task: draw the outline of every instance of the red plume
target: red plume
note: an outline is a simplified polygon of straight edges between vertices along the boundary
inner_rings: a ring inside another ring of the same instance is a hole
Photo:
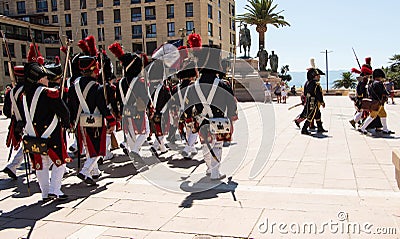
[[[60,46],[60,51],[61,51],[65,54],[67,54],[67,47],[63,46],[61,48]]]
[[[85,39],[89,48],[89,52],[90,56],[96,56],[97,54],[97,50],[94,36],[92,35],[89,36],[85,38],[87,39]]]
[[[59,56],[56,56],[55,59],[55,65],[56,65],[60,64],[60,60]]]
[[[352,68],[351,71],[352,73],[361,74],[361,71],[355,68]]]
[[[78,46],[82,51],[84,54],[88,54],[89,52],[89,48],[87,43],[83,40],[79,40],[78,45]]]
[[[34,47],[34,46],[31,42],[30,47],[27,57],[28,62],[36,62],[36,57],[37,59]]]
[[[372,69],[370,69],[367,65],[363,65],[361,69],[361,72],[365,74],[363,75],[372,75],[373,73]]]
[[[196,33],[191,33],[188,37],[188,42],[191,48],[200,48],[202,45],[202,40],[200,35]]]
[[[45,61],[43,56],[39,56],[37,59],[38,64],[43,65],[44,65],[44,63]]]
[[[118,58],[119,58],[123,56],[125,54],[121,46],[118,42],[112,44],[107,48]]]

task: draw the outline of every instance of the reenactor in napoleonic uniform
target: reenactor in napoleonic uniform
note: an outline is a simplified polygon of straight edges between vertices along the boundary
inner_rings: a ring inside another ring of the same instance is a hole
[[[185,139],[185,147],[181,153],[185,159],[191,159],[192,155],[197,153],[195,146],[195,144],[198,138],[198,132],[194,128],[194,119],[192,114],[189,115],[185,113],[185,100],[188,95],[189,86],[193,84],[198,77],[198,73],[196,65],[194,61],[187,59],[183,64],[182,68],[178,71],[177,76],[180,80],[179,84],[173,89],[173,100],[171,101],[173,104],[172,109],[177,112],[179,118],[178,127],[181,138]]]
[[[370,109],[370,115],[367,117],[362,126],[359,130],[362,134],[367,134],[367,127],[378,117],[380,117],[380,120],[383,127],[382,132],[384,134],[394,134],[394,132],[388,129],[387,122],[387,114],[384,108],[385,103],[389,94],[382,83],[385,79],[385,74],[382,69],[375,69],[372,74],[373,80],[368,89],[369,97],[374,101],[379,102],[379,107],[376,109]]]
[[[16,153],[12,160],[3,170],[9,177],[15,180],[17,179],[16,173],[17,167],[24,161],[23,154],[23,149],[21,145],[23,126],[24,126],[22,120],[23,111],[20,111],[22,106],[22,98],[24,86],[24,66],[14,66],[14,73],[16,77],[16,84],[13,88],[6,92],[5,97],[4,103],[3,112],[6,117],[11,119],[10,124],[8,128],[9,129],[6,141],[6,146],[10,148],[10,152],[16,151]]]
[[[152,95],[152,100],[149,106],[149,119],[151,123],[150,126],[151,132],[155,134],[156,139],[150,149],[157,158],[159,155],[157,150],[160,150],[160,154],[164,154],[168,151],[165,144],[164,135],[167,135],[169,130],[170,124],[170,118],[168,108],[168,103],[171,97],[171,93],[167,78],[159,83]]]
[[[130,156],[134,160],[136,164],[145,164],[139,153],[141,147],[145,141],[150,131],[148,118],[146,109],[149,102],[148,86],[144,78],[141,74],[142,70],[147,64],[147,58],[144,54],[140,55],[133,53],[125,53],[119,43],[114,43],[107,48],[121,61],[125,73],[123,78],[118,83],[116,91],[116,97],[119,104],[119,111],[122,115],[122,126],[125,139],[124,142],[125,147],[124,152]]]
[[[69,112],[65,104],[61,99],[59,89],[48,88],[49,79],[54,78],[55,74],[49,71],[37,62],[31,62],[24,65],[25,81],[23,101],[23,106],[26,136],[25,134],[23,139],[24,153],[29,153],[42,193],[42,197],[44,201],[55,199],[66,199],[67,197],[61,190],[61,182],[65,169],[65,163],[71,160],[68,156],[64,136],[64,129],[70,129]],[[50,171],[51,167],[51,178],[49,177]]]
[[[349,121],[351,125],[355,128],[356,128],[356,123],[360,123],[361,120],[366,117],[366,112],[362,108],[362,101],[364,98],[368,98],[368,93],[367,88],[369,79],[372,75],[373,72],[369,65],[365,64],[361,67],[361,71],[353,67],[351,71],[354,73],[361,74],[359,75],[361,76],[357,77],[358,83],[356,89],[356,94],[354,100],[354,104],[357,111],[352,120]]]
[[[218,46],[204,46],[200,49],[195,50],[195,54],[198,60],[198,65],[201,75],[200,79],[193,84],[189,88],[188,96],[185,100],[185,113],[192,116],[196,119],[195,124],[195,132],[199,132],[204,157],[207,167],[206,175],[210,176],[211,180],[221,180],[227,176],[221,173],[219,169],[222,159],[222,147],[224,141],[230,141],[232,136],[231,134],[233,125],[232,122],[237,120],[237,109],[236,102],[233,96],[229,93],[230,89],[223,81],[218,78],[218,75],[223,74],[221,64],[221,53]]]
[[[103,79],[102,74],[104,71],[104,78],[106,86],[106,96],[107,106],[110,111],[117,120],[120,118],[120,114],[116,98],[116,87],[112,82],[115,77],[113,70],[113,65],[109,57],[107,56],[105,51],[103,50],[101,53],[104,60],[104,64],[100,64],[105,67],[100,73],[98,80],[99,84],[103,84]],[[114,156],[111,151],[119,147],[115,136],[115,132],[111,132],[113,133],[107,134],[106,147],[107,152],[104,160],[108,160],[113,158]],[[99,160],[99,164],[103,164],[103,157]]]
[[[88,37],[86,40],[88,43],[90,56],[79,56],[79,68],[83,75],[76,79],[69,89],[69,100],[68,104],[71,112],[71,121],[78,135],[78,142],[81,153],[84,147],[86,154],[86,159],[83,167],[77,176],[82,180],[89,185],[96,185],[95,179],[100,176],[100,172],[97,168],[97,161],[106,155],[106,136],[107,132],[111,133],[114,129],[116,124],[115,118],[107,107],[104,94],[103,86],[98,83],[98,74],[99,72],[97,59],[98,53],[93,43],[89,43],[94,40]]]
[[[320,106],[325,107],[325,103],[323,97],[322,89],[320,85],[320,75],[326,75],[320,69],[316,68],[310,68],[307,73],[308,84],[305,86],[304,93],[306,97],[306,117],[307,119],[302,128],[301,133],[308,135],[312,134],[307,130],[313,120],[315,120],[317,125],[317,133],[322,133],[327,132],[322,125],[321,117]]]

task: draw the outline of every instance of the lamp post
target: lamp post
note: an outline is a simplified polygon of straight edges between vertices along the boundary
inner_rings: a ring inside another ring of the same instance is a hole
[[[326,50],[321,52],[319,52],[325,54],[326,60],[326,82],[327,84],[326,89],[326,93],[328,93],[328,86],[329,88],[328,84],[329,80],[328,82],[328,73],[329,75],[328,70],[328,53],[332,53],[334,51],[330,51]]]

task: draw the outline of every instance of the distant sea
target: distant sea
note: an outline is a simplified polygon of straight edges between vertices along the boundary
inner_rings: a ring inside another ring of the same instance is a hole
[[[292,80],[288,82],[288,84],[291,88],[294,85],[298,88],[302,87],[306,81],[306,72],[287,72],[292,76]],[[332,89],[333,83],[335,80],[343,78],[342,77],[342,73],[344,72],[348,72],[348,70],[338,70],[334,71],[329,71],[328,78],[328,85],[329,89]],[[325,76],[321,76],[321,80],[320,80],[322,88],[326,90],[326,74]]]

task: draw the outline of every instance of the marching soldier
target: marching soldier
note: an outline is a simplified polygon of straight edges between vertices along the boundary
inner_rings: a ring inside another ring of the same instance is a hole
[[[167,78],[159,83],[156,89],[152,95],[152,103],[149,109],[150,114],[149,118],[151,122],[151,128],[150,126],[151,131],[156,135],[156,139],[150,149],[157,158],[158,156],[157,150],[160,150],[160,154],[164,154],[168,151],[165,145],[164,137],[168,132],[170,123],[168,107],[168,103],[171,97],[171,94]]]
[[[367,129],[368,125],[372,123],[375,118],[379,116],[383,127],[382,134],[394,134],[394,132],[389,130],[387,126],[387,114],[384,108],[385,103],[389,94],[386,90],[383,84],[385,77],[385,73],[380,69],[375,69],[372,74],[373,80],[372,84],[368,88],[369,93],[369,97],[374,101],[379,102],[379,106],[377,110],[372,108],[370,114],[364,122],[362,126],[359,130],[361,133],[366,134],[368,133]]]
[[[369,79],[372,74],[373,73],[371,68],[369,68],[367,64],[364,64],[361,68],[361,70],[356,69],[352,68],[351,72],[361,74],[359,75],[361,76],[357,77],[358,83],[356,89],[356,95],[354,104],[356,108],[357,111],[352,120],[349,121],[351,125],[355,128],[356,128],[356,123],[360,123],[359,122],[363,117],[365,112],[364,111],[361,107],[362,101],[364,98],[368,98],[367,86],[368,84]]]
[[[36,174],[42,193],[42,197],[44,201],[52,199],[66,199],[67,197],[61,190],[61,182],[65,169],[65,163],[70,161],[66,150],[66,146],[64,138],[63,128],[70,128],[69,111],[65,104],[60,98],[60,94],[59,90],[48,88],[48,78],[54,77],[55,75],[36,62],[31,62],[24,65],[25,79],[23,102],[25,129],[26,134],[23,139],[25,153],[29,153],[34,167],[36,170]],[[49,170],[52,166],[51,179],[49,177]]]
[[[219,171],[222,158],[222,147],[224,141],[230,141],[232,129],[232,121],[237,120],[237,111],[236,102],[233,97],[229,92],[229,87],[222,81],[217,76],[223,73],[221,64],[221,53],[217,46],[205,47],[204,46],[200,49],[195,49],[195,54],[198,59],[198,66],[201,73],[200,79],[193,85],[189,87],[188,96],[185,103],[185,113],[194,116],[196,120],[195,127],[195,132],[199,132],[200,140],[202,144],[203,153],[207,168],[206,174],[210,176],[211,180],[219,180],[227,177]]]
[[[306,117],[307,119],[302,128],[301,133],[306,135],[310,135],[308,128],[311,122],[315,119],[317,126],[317,132],[320,133],[328,132],[322,126],[320,106],[325,107],[324,99],[323,98],[322,89],[319,82],[320,78],[320,75],[325,75],[320,69],[316,68],[310,68],[307,73],[308,84],[305,86],[304,93],[306,97]]]
[[[147,57],[144,55],[140,55],[133,53],[125,53],[119,43],[114,43],[107,48],[121,61],[125,73],[124,76],[118,83],[116,91],[116,97],[119,104],[119,111],[122,115],[122,126],[125,138],[125,143],[127,147],[125,151],[136,163],[143,164],[144,162],[139,153],[141,147],[150,131],[149,126],[149,122],[146,110],[149,101],[148,90],[148,86],[145,81],[145,78],[140,75],[143,69],[147,64]]]
[[[193,84],[198,76],[198,72],[195,63],[189,60],[185,62],[184,61],[182,69],[178,71],[177,76],[180,80],[180,83],[174,88],[173,93],[173,99],[171,102],[174,104],[171,108],[178,112],[179,122],[178,126],[179,132],[182,138],[185,138],[185,147],[182,152],[182,156],[185,158],[191,159],[191,155],[198,153],[194,146],[197,140],[198,136],[198,132],[194,128],[194,120],[192,116],[184,113],[185,109],[185,100],[188,94],[189,86]]]
[[[117,103],[116,96],[116,87],[112,81],[115,77],[113,70],[113,65],[109,57],[107,56],[105,51],[103,51],[99,54],[102,54],[104,60],[104,64],[102,64],[104,68],[101,72],[98,80],[100,84],[103,84],[103,78],[102,74],[104,73],[104,77],[106,90],[106,100],[108,108],[116,119],[120,119],[120,114]],[[106,145],[106,149],[107,151],[104,160],[113,159],[114,155],[111,151],[118,147],[115,136],[115,132],[110,133],[112,134],[107,134]],[[99,159],[99,164],[103,164],[103,158]],[[113,143],[112,145],[112,141],[114,141]]]
[[[96,185],[93,176],[97,179],[98,171],[92,176],[92,171],[96,168],[98,159],[106,155],[106,133],[114,130],[116,122],[114,117],[107,108],[104,96],[103,87],[97,82],[98,72],[96,57],[94,56],[81,56],[79,59],[79,68],[81,71],[83,76],[76,79],[73,85],[70,86],[69,91],[69,100],[68,104],[71,111],[71,121],[76,127],[78,134],[79,149],[82,149],[82,144],[85,148],[87,157],[84,165],[78,176],[82,180],[89,185]]]
[[[10,91],[6,92],[4,105],[3,110],[5,116],[11,119],[9,127],[9,131],[7,137],[6,146],[10,148],[10,157],[12,151],[17,151],[12,161],[4,168],[3,172],[7,174],[11,178],[15,180],[17,179],[16,172],[17,167],[23,162],[23,152],[20,143],[22,139],[22,131],[24,126],[22,121],[23,111],[21,111],[24,79],[24,66],[14,66],[14,71],[16,78],[16,85]]]

